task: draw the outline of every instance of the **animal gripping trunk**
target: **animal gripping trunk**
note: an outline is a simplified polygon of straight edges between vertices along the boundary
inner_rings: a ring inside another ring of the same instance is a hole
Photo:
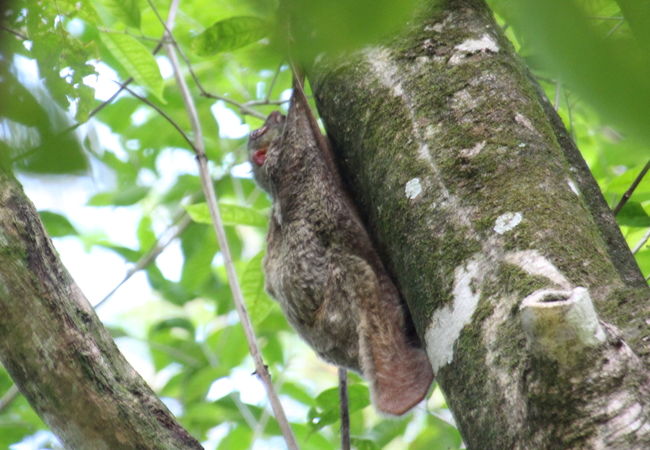
[[[405,307],[394,284],[387,274],[379,258],[372,248],[369,262],[356,256],[350,256],[346,270],[349,281],[347,285],[355,291],[349,293],[349,298],[359,298],[358,313],[359,358],[363,374],[370,384],[374,404],[382,412],[393,415],[402,415],[425,398],[433,379],[433,372],[425,351],[409,342],[406,329]],[[352,214],[360,227],[364,227],[354,204],[345,192],[331,151],[325,137],[321,134],[316,121],[309,108],[301,86],[294,79],[294,96],[287,120],[287,129],[312,130],[312,136],[302,136],[315,142],[334,178]],[[371,260],[376,267],[371,267]],[[285,139],[291,138],[285,135]]]

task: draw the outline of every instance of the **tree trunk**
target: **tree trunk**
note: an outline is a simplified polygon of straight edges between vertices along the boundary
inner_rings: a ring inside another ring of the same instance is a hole
[[[650,293],[590,173],[560,121],[481,0],[452,0],[424,6],[405,32],[387,44],[370,47],[338,59],[321,56],[309,75],[320,111],[344,175],[382,255],[406,299],[441,386],[469,449],[609,448],[650,448],[648,310]]]
[[[168,410],[122,356],[90,305],[62,265],[50,240],[45,233],[37,213],[14,178],[0,167],[0,360],[31,405],[68,449],[179,449],[202,448],[176,421]]]

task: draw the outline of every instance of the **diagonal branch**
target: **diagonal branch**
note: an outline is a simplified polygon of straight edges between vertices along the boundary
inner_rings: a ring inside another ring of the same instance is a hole
[[[619,202],[613,210],[613,214],[616,216],[627,202],[642,180],[650,169],[650,159],[644,167],[624,194]]]
[[[182,75],[174,44],[166,44],[166,50],[173,68],[175,77],[185,105],[194,134],[194,142],[190,144],[196,155],[201,181],[217,239],[222,253],[227,276],[237,312],[243,327],[248,342],[249,350],[254,361],[257,373],[264,385],[277,421],[281,429],[288,448],[297,449],[297,444],[286,415],[271,381],[270,374],[262,359],[252,325],[245,306],[242,292],[238,281],[223,222],[218,207],[217,196],[208,169],[202,130],[195,105],[186,82]],[[175,13],[178,7],[178,0],[173,0],[167,22],[163,21],[153,3],[149,0],[147,1],[165,28],[167,37],[175,43],[171,32],[174,22]]]

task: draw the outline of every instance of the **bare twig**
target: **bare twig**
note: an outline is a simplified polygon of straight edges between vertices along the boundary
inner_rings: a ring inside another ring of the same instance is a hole
[[[129,88],[125,86],[125,90],[126,90],[133,96],[144,103],[153,108],[157,112],[166,120],[180,133],[183,138],[195,152],[199,152],[194,142],[187,135],[183,130],[165,111],[155,104],[146,98],[139,95]]]
[[[559,108],[560,97],[561,93],[561,83],[557,80],[555,83],[555,92],[553,104],[554,104],[554,108],[557,112]]]
[[[341,450],[350,450],[350,433],[349,410],[347,383],[347,369],[339,367],[338,370],[339,390],[340,408],[340,419],[341,425],[340,429],[341,443]]]
[[[587,18],[589,18],[595,20],[602,20],[607,21],[612,20],[619,21],[624,20],[624,17],[618,16],[591,16]]]
[[[200,94],[204,97],[223,101],[239,108],[241,113],[253,116],[264,120],[267,116],[249,107],[244,104],[240,103],[226,97],[219,95],[210,93],[201,89],[200,87]]]
[[[612,35],[625,23],[625,19],[624,18],[620,18],[622,19],[612,27],[605,36],[605,39],[609,38]]]
[[[106,100],[93,109],[88,115],[85,121],[81,122],[77,122],[58,132],[54,137],[59,137],[65,134],[73,131],[80,127],[114,101],[122,91],[126,89],[129,84],[133,82],[133,78],[130,77],[119,85],[119,88]],[[22,159],[36,152],[41,147],[38,146],[25,152],[24,152],[12,159],[12,162]],[[158,53],[162,47],[162,40],[159,41],[153,52],[154,55]]]
[[[145,268],[159,256],[169,244],[175,240],[191,223],[191,219],[187,214],[183,214],[178,224],[172,226],[166,230],[161,235],[149,251],[138,260],[134,266],[129,269],[122,280],[101,300],[93,307],[97,309],[107,302],[112,295],[137,272]]]
[[[170,31],[169,21],[165,22],[160,15],[157,10],[152,4],[151,0],[148,0],[148,2],[157,17],[165,29],[165,35],[169,37],[169,41],[175,50],[181,57],[186,65],[189,72],[195,84],[200,91],[200,95],[204,97],[223,101],[239,108],[241,113],[264,119],[265,119],[265,115],[251,108],[246,105],[226,97],[219,95],[210,93],[206,90],[204,88],[198,77],[192,68],[190,60],[180,47]]]
[[[12,384],[5,393],[0,399],[0,413],[10,405],[18,396],[20,392],[15,384]]]
[[[569,124],[569,130],[572,141],[576,142],[575,141],[575,131],[573,121],[572,107],[571,105],[568,91],[565,88],[564,93],[565,99],[567,107],[568,116]]]
[[[271,96],[274,87],[281,71],[284,61],[282,61],[278,66],[274,74],[274,76],[269,86],[265,100],[269,100]]]
[[[160,42],[160,39],[151,37],[141,34],[136,34],[132,33],[127,30],[114,30],[103,27],[99,27],[98,30],[105,33],[110,34],[118,34],[127,35],[139,40],[149,41],[154,42]]]
[[[243,105],[248,107],[253,106],[257,106],[276,105],[280,105],[288,103],[290,100],[288,99],[286,100],[279,100],[275,101],[267,100],[255,100],[244,103]]]
[[[650,229],[648,229],[646,233],[640,240],[637,244],[632,251],[633,254],[635,254],[647,243],[650,238]]]
[[[623,195],[619,202],[613,210],[613,214],[617,215],[630,198],[634,191],[647,173],[650,168],[650,160],[649,160],[639,174],[635,179],[628,189]]]
[[[29,40],[29,37],[19,32],[9,28],[3,25],[0,25],[0,29],[1,29],[10,33],[23,40]]]
[[[243,297],[234,266],[218,205],[217,196],[208,170],[202,130],[194,102],[180,67],[174,44],[167,44],[165,48],[174,71],[174,75],[185,105],[194,134],[194,142],[191,146],[195,152],[204,193],[222,255],[233,299],[248,342],[249,350],[254,361],[257,373],[264,385],[277,421],[283,433],[288,449],[298,449],[297,444],[287,418],[271,381],[270,373],[263,362],[250,319],[245,307]],[[172,0],[168,19],[165,23],[158,14],[153,1],[147,0],[165,28],[167,37],[173,42],[173,36],[171,32],[174,22],[175,13],[178,7],[178,0]]]

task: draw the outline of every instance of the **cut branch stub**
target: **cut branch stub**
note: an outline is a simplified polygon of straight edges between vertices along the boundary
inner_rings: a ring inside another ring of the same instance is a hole
[[[606,341],[606,335],[600,324],[588,291],[583,287],[577,287],[572,290],[538,290],[524,299],[520,307],[522,324],[528,343],[533,351],[557,361],[564,367],[571,366],[571,361],[576,360],[576,354],[588,347],[596,346]]]

